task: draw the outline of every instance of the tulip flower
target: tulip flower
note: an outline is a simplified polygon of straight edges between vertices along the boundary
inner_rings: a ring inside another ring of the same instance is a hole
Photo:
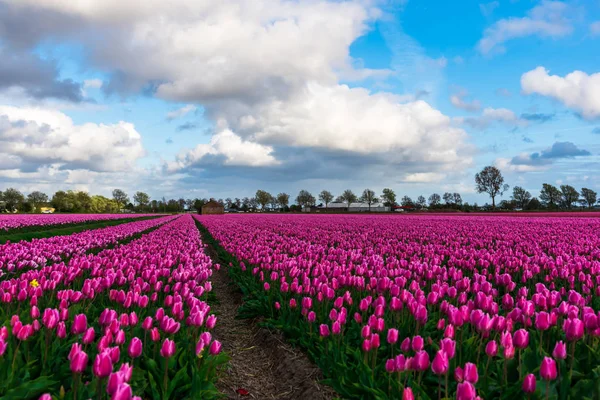
[[[514,334],[513,339],[513,343],[515,347],[519,349],[526,349],[529,343],[529,333],[524,329],[518,329]]]
[[[402,400],[414,400],[414,395],[412,389],[409,387],[405,387],[403,391],[402,398]]]
[[[322,338],[327,337],[330,335],[330,330],[328,325],[326,324],[321,324],[319,327],[319,333]]]
[[[142,342],[139,338],[135,337],[131,339],[128,349],[128,355],[132,358],[137,358],[141,356],[142,352]]]
[[[72,333],[75,334],[83,334],[87,329],[87,318],[85,314],[80,314],[75,316],[74,321],[72,328]]]
[[[540,375],[545,381],[555,380],[558,374],[557,370],[557,366],[555,360],[549,357],[544,357],[541,364],[540,369]]]
[[[209,348],[209,353],[212,355],[218,355],[221,351],[222,346],[220,342],[216,340],[212,342]]]
[[[86,353],[82,351],[80,351],[75,354],[71,360],[70,366],[71,370],[75,373],[83,373],[85,370],[87,366],[88,361],[88,357]]]
[[[392,373],[396,371],[396,360],[394,359],[388,359],[385,364],[385,368],[387,372]]]
[[[552,353],[552,356],[557,360],[563,360],[567,358],[567,349],[566,344],[562,341],[558,341],[556,344]]]
[[[389,328],[387,334],[387,342],[390,344],[395,344],[398,340],[398,330],[394,328]]]
[[[457,388],[456,399],[459,400],[474,400],[477,396],[475,388],[471,382],[465,381],[466,382],[459,383]]]
[[[424,371],[428,368],[430,363],[430,359],[428,353],[425,351],[421,350],[416,353],[413,359],[413,368],[418,371]]]
[[[490,341],[486,344],[486,346],[485,351],[489,358],[490,357],[494,357],[497,355],[498,351],[498,346],[496,341],[494,340]]]
[[[167,338],[163,342],[160,351],[160,355],[165,358],[169,358],[173,356],[175,353],[176,349],[175,342]]]
[[[530,394],[535,392],[536,388],[536,380],[535,375],[531,374],[529,374],[525,376],[523,383],[522,388],[524,392]]]
[[[411,345],[414,352],[415,351],[416,352],[422,350],[424,346],[424,342],[422,337],[417,335],[418,336],[413,337]]]
[[[113,364],[109,354],[104,352],[103,353],[99,353],[96,357],[94,361],[92,370],[95,376],[99,378],[105,378],[109,376],[112,372],[113,368]]]
[[[431,368],[434,374],[439,375],[443,375],[447,373],[449,368],[449,363],[448,358],[444,350],[439,350],[436,354],[431,365]]]
[[[132,398],[132,390],[130,386],[126,383],[121,383],[117,388],[113,395],[112,394],[111,400],[131,400]]]
[[[465,380],[474,384],[477,383],[478,379],[478,375],[477,366],[472,363],[468,362],[465,364],[464,371],[464,380]]]

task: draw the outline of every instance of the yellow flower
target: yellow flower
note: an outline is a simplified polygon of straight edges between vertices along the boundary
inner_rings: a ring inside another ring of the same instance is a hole
[[[31,286],[35,288],[39,287],[39,283],[38,282],[36,279],[33,279],[30,283]]]

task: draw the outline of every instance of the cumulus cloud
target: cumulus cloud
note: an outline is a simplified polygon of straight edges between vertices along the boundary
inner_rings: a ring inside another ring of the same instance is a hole
[[[230,166],[246,166],[259,167],[280,164],[272,154],[274,148],[244,140],[230,130],[224,130],[214,135],[209,144],[199,144],[192,150],[179,154],[176,161],[167,165],[167,169],[172,172],[187,168],[195,168],[212,165],[211,164]]]
[[[35,55],[2,47],[2,43],[0,42],[0,83],[0,91],[5,91],[13,89],[19,89],[28,97],[35,99],[43,99],[50,98],[75,102],[79,102],[83,101],[82,90],[81,84],[69,79],[60,79],[58,68],[55,62],[48,60],[43,60]]]
[[[188,114],[188,113],[196,111],[197,107],[195,105],[189,104],[185,106],[173,111],[167,113],[167,120],[171,121],[172,120],[179,118],[181,118]]]
[[[100,172],[128,171],[134,167],[136,161],[145,154],[140,135],[132,124],[123,122],[111,125],[89,123],[80,125],[75,124],[68,116],[58,111],[36,108],[0,106],[0,158],[11,160],[2,169],[15,169],[23,171],[37,171],[40,167],[53,165],[66,170],[87,169]]]
[[[79,29],[76,36],[42,24],[43,37],[66,36],[85,45],[89,52],[91,65],[106,72],[110,77],[104,86],[105,90],[126,93],[143,90],[159,98],[191,104],[172,112],[167,118],[174,119],[189,113],[192,104],[201,104],[206,116],[216,127],[211,142],[181,154],[167,168],[172,173],[211,168],[271,167],[275,171],[284,171],[282,164],[306,164],[308,160],[317,160],[317,164],[330,166],[322,158],[343,155],[350,165],[368,161],[373,167],[394,165],[409,174],[433,174],[460,169],[472,161],[465,131],[452,125],[449,118],[416,96],[408,98],[387,93],[371,93],[367,90],[340,84],[342,80],[386,75],[389,71],[364,69],[350,57],[350,45],[368,30],[370,24],[382,15],[372,1],[345,2],[318,0],[295,2],[281,0],[257,1],[232,0],[227,2],[174,0],[168,3],[157,0],[130,3],[117,0],[74,2],[63,2],[52,0],[25,0],[8,3],[16,16],[23,10],[48,12],[75,21]],[[429,79],[431,71],[439,71],[448,63],[444,57],[436,60],[427,57],[411,42],[388,29],[384,35],[387,42],[394,43],[394,69],[413,78],[416,72]],[[408,61],[396,55],[406,51],[407,42],[413,55]],[[304,162],[277,155],[295,153],[304,156]],[[36,22],[22,17],[20,22],[28,26]],[[432,90],[428,85],[421,85],[415,89]]]
[[[505,19],[501,19],[485,30],[483,37],[478,43],[477,48],[483,54],[488,54],[493,51],[498,52],[502,52],[505,50],[503,44],[510,40],[530,36],[557,38],[568,35],[573,31],[573,27],[568,15],[569,8],[567,4],[559,1],[552,1],[544,0],[540,4],[529,11],[526,16],[521,18],[513,17]]]
[[[540,66],[523,74],[521,78],[521,85],[522,89],[525,94],[537,94],[558,100],[566,106],[580,113],[585,119],[592,119],[600,117],[600,73],[588,75],[587,73],[580,71],[575,71],[568,74],[564,77],[556,75],[549,75],[549,71]]]

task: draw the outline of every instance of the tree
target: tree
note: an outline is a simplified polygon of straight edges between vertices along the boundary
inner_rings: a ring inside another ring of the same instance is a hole
[[[585,204],[589,207],[587,208],[592,208],[593,206],[597,201],[597,193],[594,191],[588,188],[582,188],[581,193],[582,199],[584,204]]]
[[[114,189],[112,193],[113,198],[117,203],[121,207],[122,207],[128,203],[129,203],[129,198],[127,194],[127,193],[120,189]]]
[[[248,204],[250,209],[255,210],[256,210],[257,206],[258,206],[258,202],[255,197],[251,197],[253,198],[250,198]]]
[[[233,202],[231,198],[226,198],[225,201],[225,207],[228,208],[232,208]]]
[[[142,209],[148,204],[150,200],[150,196],[143,192],[139,191],[138,190],[133,197],[134,202],[137,204],[140,209]],[[163,200],[164,202],[164,197]]]
[[[528,203],[526,207],[527,210],[538,210],[542,209],[542,203],[535,197],[533,197]]]
[[[454,201],[454,197],[452,193],[446,192],[443,195],[443,199],[446,205],[451,205],[453,202]]]
[[[401,205],[404,207],[414,208],[414,203],[412,199],[408,196],[404,196],[401,200]]]
[[[199,215],[201,212],[202,206],[206,203],[204,200],[200,199],[195,199],[193,205],[193,207],[197,212]]]
[[[296,198],[296,202],[302,207],[311,206],[315,204],[316,200],[312,194],[306,190],[301,190]]]
[[[48,197],[46,194],[39,191],[34,191],[27,196],[27,200],[32,206],[34,210],[36,210],[40,204],[47,203],[48,201]]]
[[[573,205],[573,203],[577,202],[579,198],[579,193],[573,186],[569,185],[561,185],[560,187],[562,194],[562,200],[567,209],[571,209]]]
[[[439,194],[435,193],[431,195],[430,195],[428,200],[429,204],[430,207],[434,207],[438,206],[441,202],[441,198]]]
[[[326,208],[328,208],[328,205],[334,198],[333,194],[326,190],[323,190],[319,195],[319,200],[320,200],[324,203],[325,203]]]
[[[396,195],[394,191],[392,189],[388,188],[384,188],[383,191],[381,198],[385,207],[392,207],[396,205]]]
[[[483,170],[475,175],[476,189],[479,193],[485,193],[489,194],[492,200],[492,208],[495,209],[495,199],[497,195],[502,196],[505,191],[510,187],[504,183],[504,179],[499,169],[493,166],[486,166]]]
[[[7,188],[3,193],[3,200],[7,209],[11,211],[19,208],[25,200],[25,198],[21,192],[16,189],[12,188]]]
[[[460,194],[455,192],[455,193],[452,194],[452,197],[454,205],[459,206],[461,206],[463,202]]]
[[[374,191],[370,189],[365,189],[362,194],[360,201],[368,204],[369,208],[369,211],[371,211],[371,205],[379,202],[379,200],[376,196]]]
[[[282,210],[282,211],[288,207],[289,201],[289,194],[285,193],[279,193],[276,198],[277,202],[278,203]]]
[[[51,200],[51,204],[56,210],[60,212],[71,211],[71,206],[66,192],[62,191],[57,191],[53,196]]]
[[[417,200],[417,207],[420,209],[425,208],[427,204],[426,200],[424,196],[420,195]]]
[[[356,195],[349,188],[342,193],[339,198],[345,203],[347,204],[349,210],[351,204],[355,202],[358,200]]]
[[[513,192],[511,197],[516,203],[518,208],[524,209],[526,208],[528,203],[530,202],[532,197],[529,191],[528,191],[522,187],[518,186],[513,187]]]
[[[544,183],[539,197],[542,203],[550,208],[556,207],[559,203],[561,199],[562,195],[560,190],[553,185]]]
[[[257,190],[255,197],[257,203],[261,205],[261,209],[264,210],[266,205],[271,201],[272,195],[269,193],[265,191],[261,190]]]

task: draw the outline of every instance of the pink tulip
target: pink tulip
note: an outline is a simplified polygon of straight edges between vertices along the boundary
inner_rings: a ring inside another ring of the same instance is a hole
[[[452,339],[448,338],[444,338],[441,342],[441,348],[445,353],[448,359],[453,359],[455,355],[456,347],[456,342]]]
[[[393,344],[397,343],[398,339],[398,330],[394,328],[390,328],[387,333],[387,341],[389,344]]]
[[[385,368],[387,372],[392,373],[396,371],[396,363],[395,359],[388,359],[385,364]]]
[[[209,353],[212,355],[217,355],[221,352],[222,346],[220,342],[216,340],[212,342],[209,348]]]
[[[137,358],[141,356],[142,352],[142,342],[139,338],[135,337],[131,339],[128,349],[128,355],[132,358]]]
[[[412,390],[410,387],[406,387],[403,389],[402,400],[414,400],[414,395]]]
[[[119,386],[125,382],[124,375],[120,372],[115,372],[110,374],[108,380],[106,390],[107,393],[112,396],[117,390]]]
[[[321,324],[319,327],[319,333],[321,337],[328,337],[330,334],[330,330],[328,325],[326,324]]]
[[[168,338],[164,340],[160,350],[160,355],[165,358],[168,358],[172,357],[175,353],[176,349],[175,344],[176,343]]]
[[[524,329],[519,329],[514,333],[513,340],[514,346],[519,349],[524,349],[528,347],[529,341],[529,333]]]
[[[425,351],[421,350],[416,353],[413,359],[413,368],[418,371],[424,371],[428,368],[430,363],[430,359],[428,353]]]
[[[535,375],[531,374],[527,374],[524,379],[522,388],[525,393],[534,393],[536,389],[536,380]]]
[[[74,321],[72,328],[72,333],[77,335],[78,334],[83,334],[87,329],[87,318],[85,314],[80,314],[75,316]]]
[[[549,357],[544,357],[541,364],[540,369],[540,375],[543,379],[548,381],[556,379],[558,374],[557,370],[557,366],[555,360]]]
[[[489,358],[490,357],[494,357],[497,355],[498,351],[498,346],[496,341],[494,340],[490,341],[486,344],[486,346],[485,351]]]
[[[82,351],[80,351],[75,354],[71,360],[70,366],[71,370],[75,373],[83,373],[85,370],[87,366],[88,361],[88,357],[86,353]]]
[[[94,361],[92,370],[95,376],[99,378],[105,378],[109,376],[112,372],[113,368],[113,364],[109,354],[105,353],[99,353],[96,357]]]
[[[552,353],[552,356],[557,360],[563,360],[567,358],[567,349],[566,344],[562,341],[558,341],[556,344]]]
[[[85,332],[82,339],[82,342],[87,345],[93,342],[95,338],[95,333],[94,328],[90,327]]]
[[[439,350],[436,354],[431,365],[432,372],[437,375],[443,375],[447,373],[449,368],[449,363],[448,358],[444,350]]]
[[[112,394],[111,400],[131,400],[132,398],[132,390],[130,386],[126,383],[121,383],[118,387],[113,395]]]
[[[422,337],[418,335],[412,338],[412,347],[413,351],[417,352],[423,349],[424,345],[424,341]]]
[[[459,383],[457,388],[456,397],[457,400],[473,400],[477,397],[475,388],[470,382],[466,381],[465,382]]]
[[[582,321],[577,318],[572,319],[567,319],[564,321],[563,330],[565,331],[566,337],[568,341],[575,341],[579,340],[583,337],[584,333],[584,325]]]
[[[464,379],[469,382],[476,384],[478,380],[478,375],[477,366],[472,363],[468,362],[465,364],[464,371]]]

